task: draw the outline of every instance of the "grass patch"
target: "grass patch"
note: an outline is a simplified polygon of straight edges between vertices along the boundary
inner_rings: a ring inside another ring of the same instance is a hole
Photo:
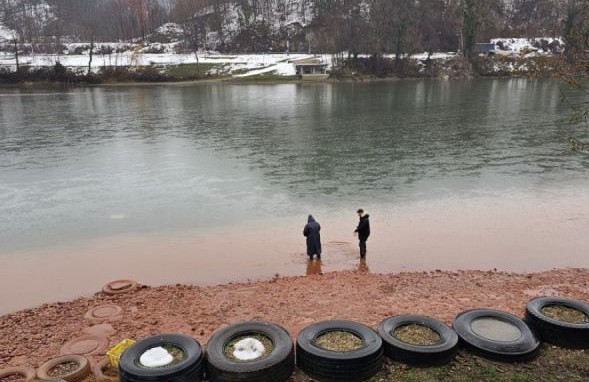
[[[406,343],[421,346],[429,346],[439,344],[442,340],[441,336],[434,330],[426,326],[414,323],[400,326],[391,334],[396,338]]]
[[[166,65],[162,67],[162,74],[179,80],[187,80],[211,77],[206,74],[212,71],[216,71],[218,73],[222,73],[225,66],[224,64],[210,63],[202,63],[198,64],[194,63],[192,64]]]
[[[538,358],[530,362],[522,363],[502,363],[490,361],[476,356],[461,349],[455,360],[445,366],[438,367],[416,368],[395,362],[387,362],[382,370],[369,382],[391,382],[395,381],[406,382],[432,382],[436,381],[451,382],[481,382],[485,381],[500,382],[551,382],[556,381],[579,382],[589,380],[589,352],[581,350],[570,350],[549,346],[545,346]]]
[[[317,337],[315,341],[315,345],[326,350],[342,352],[351,351],[355,350],[359,348],[363,345],[362,339],[352,333],[345,331],[331,331]]]
[[[589,322],[589,317],[581,311],[576,309],[561,305],[549,305],[542,308],[541,311],[544,315],[555,320],[571,323],[578,324],[584,324]]]
[[[243,77],[232,78],[235,80],[240,81],[265,82],[263,81],[274,82],[286,82],[297,81],[299,80],[298,76],[284,76],[273,74],[262,74],[258,75]]]

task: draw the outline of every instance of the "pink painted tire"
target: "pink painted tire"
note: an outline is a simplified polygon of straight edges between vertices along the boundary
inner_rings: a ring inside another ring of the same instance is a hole
[[[0,379],[13,375],[20,375],[24,376],[26,381],[30,381],[36,377],[36,372],[32,367],[24,366],[18,366],[16,367],[12,367],[0,369]]]
[[[93,308],[86,312],[83,318],[92,323],[102,323],[108,321],[114,321],[121,318],[123,311],[122,307],[112,304],[105,304]]]
[[[104,355],[109,343],[108,338],[89,334],[87,334],[75,338],[67,342],[61,347],[61,355],[81,355],[85,356],[96,355]]]
[[[117,280],[110,282],[104,286],[102,290],[104,294],[111,295],[115,295],[127,293],[139,289],[138,283],[132,280],[126,280]]]
[[[54,358],[46,362],[38,368],[37,375],[40,379],[47,379],[49,380],[62,379],[68,382],[79,382],[88,376],[92,372],[90,362],[85,357],[78,355],[67,355],[55,358]],[[49,375],[49,371],[58,365],[67,362],[74,362],[78,364],[78,367],[73,371],[64,375],[56,376],[53,377]]]

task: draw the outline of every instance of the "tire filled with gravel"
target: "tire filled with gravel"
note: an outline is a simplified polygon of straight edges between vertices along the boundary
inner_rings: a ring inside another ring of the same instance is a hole
[[[303,329],[297,337],[296,351],[297,364],[299,368],[314,378],[324,381],[335,381],[354,382],[367,380],[371,378],[381,369],[383,360],[383,346],[381,337],[372,329],[362,324],[350,321],[333,320],[315,323]]]

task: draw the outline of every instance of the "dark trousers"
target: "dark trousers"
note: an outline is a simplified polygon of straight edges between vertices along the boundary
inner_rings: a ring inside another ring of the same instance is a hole
[[[366,241],[360,241],[359,244],[360,251],[360,255],[361,257],[365,257],[366,255]]]

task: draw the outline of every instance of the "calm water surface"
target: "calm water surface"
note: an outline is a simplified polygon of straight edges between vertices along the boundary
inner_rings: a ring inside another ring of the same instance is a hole
[[[207,85],[108,87],[59,90],[0,89],[0,289],[25,280],[37,280],[15,292],[0,292],[1,312],[43,302],[93,292],[112,279],[130,276],[146,283],[214,283],[307,272],[302,231],[308,213],[314,214],[322,225],[325,250],[323,271],[364,267],[380,272],[388,271],[475,268],[530,271],[561,267],[589,267],[589,156],[569,151],[568,136],[588,137],[587,127],[567,124],[571,109],[560,98],[565,89],[555,81],[507,80],[417,81],[370,84]],[[368,264],[358,264],[354,231],[357,218],[354,211],[361,206],[370,212],[374,233],[369,242]],[[579,102],[573,93],[568,101]]]

